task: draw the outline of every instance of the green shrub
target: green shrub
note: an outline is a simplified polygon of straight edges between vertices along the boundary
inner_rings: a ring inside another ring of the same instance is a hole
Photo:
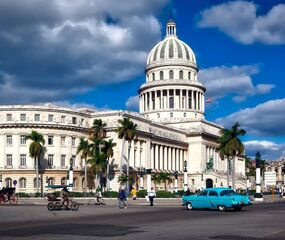
[[[139,190],[137,193],[137,197],[140,198],[144,198],[147,194],[147,190]]]
[[[117,198],[118,196],[118,192],[114,191],[106,191],[102,193],[103,197],[107,197],[108,199],[108,197],[113,198]]]
[[[70,192],[69,195],[71,197],[83,197],[84,195],[84,193],[82,192]]]
[[[23,192],[18,192],[17,195],[18,197],[23,198],[27,198],[31,197],[31,194],[30,194]]]
[[[156,197],[159,198],[173,198],[177,197],[177,194],[171,192],[165,191],[157,191],[156,193]]]

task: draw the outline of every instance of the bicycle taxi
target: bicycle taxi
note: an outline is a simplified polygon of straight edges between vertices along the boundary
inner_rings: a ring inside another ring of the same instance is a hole
[[[11,187],[5,187],[7,188],[2,188],[0,191],[0,205],[4,204],[8,202],[12,205],[16,205],[18,202],[18,197],[16,193],[16,189]]]

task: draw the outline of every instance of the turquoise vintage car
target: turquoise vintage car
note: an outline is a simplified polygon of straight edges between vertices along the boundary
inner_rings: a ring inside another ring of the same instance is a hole
[[[217,209],[221,211],[226,211],[224,210],[232,208],[235,210],[239,211],[245,206],[251,205],[249,196],[245,195],[241,195],[237,193],[233,190],[229,188],[208,188],[203,190],[197,195],[192,195],[188,196],[184,195],[182,198],[183,204],[188,210],[197,209]]]

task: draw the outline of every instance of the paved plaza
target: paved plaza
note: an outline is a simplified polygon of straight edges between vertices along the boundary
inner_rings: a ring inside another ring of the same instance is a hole
[[[117,210],[115,206],[115,200],[109,201],[107,206],[95,206],[81,205],[79,211],[75,212],[71,211],[48,211],[45,205],[41,204],[37,205],[0,206],[0,239],[90,239],[203,239],[230,239],[235,240],[252,239],[285,239],[285,231],[284,227],[285,215],[285,201],[277,198],[274,202],[256,203],[240,212],[229,211],[225,212],[202,210],[187,211],[184,207],[180,206],[180,200],[176,199],[169,200],[165,199],[161,200],[156,199],[156,206],[153,207],[147,206],[143,200],[135,201],[129,201],[128,208],[124,210]]]

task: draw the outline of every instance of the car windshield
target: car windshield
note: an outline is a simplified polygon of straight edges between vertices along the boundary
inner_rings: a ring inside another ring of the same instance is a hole
[[[225,190],[220,192],[220,196],[223,196],[236,194],[237,193],[233,190]]]

